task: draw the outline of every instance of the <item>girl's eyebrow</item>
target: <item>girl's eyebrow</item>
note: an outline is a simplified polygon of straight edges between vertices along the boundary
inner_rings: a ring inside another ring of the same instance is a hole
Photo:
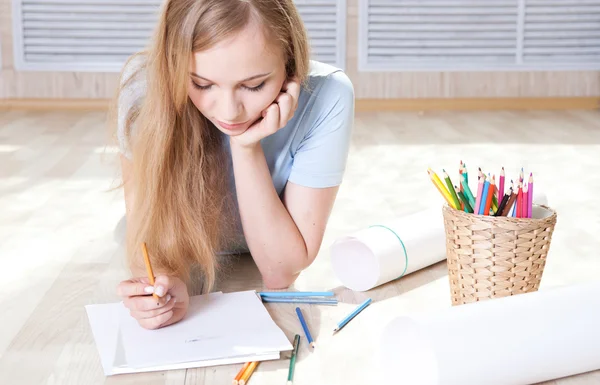
[[[264,77],[271,74],[273,72],[268,72],[270,73],[257,74],[242,80],[239,82],[244,82]],[[202,79],[206,81],[211,82],[210,80],[199,75],[193,72],[190,72],[190,75],[200,79]]]

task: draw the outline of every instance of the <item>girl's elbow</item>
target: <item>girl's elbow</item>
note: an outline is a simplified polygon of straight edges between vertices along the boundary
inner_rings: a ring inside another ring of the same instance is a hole
[[[275,276],[263,277],[263,282],[265,286],[268,290],[281,290],[289,288],[296,280],[299,274],[295,274],[293,275],[283,275]]]

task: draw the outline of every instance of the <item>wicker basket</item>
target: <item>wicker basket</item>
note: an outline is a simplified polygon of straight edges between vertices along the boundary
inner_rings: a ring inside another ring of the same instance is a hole
[[[447,262],[452,301],[452,305],[457,305],[530,292],[538,291],[557,218],[556,212],[546,206],[533,206],[533,218],[500,217],[476,215],[453,209],[445,205],[443,211],[446,240]]]

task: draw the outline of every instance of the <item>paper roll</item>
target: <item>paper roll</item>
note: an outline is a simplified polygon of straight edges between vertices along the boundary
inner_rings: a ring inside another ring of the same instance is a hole
[[[330,247],[330,256],[334,273],[344,286],[355,291],[366,291],[446,259],[446,241],[442,210],[437,208],[418,212],[398,219],[389,223],[377,224],[349,235],[338,238]],[[535,193],[533,203],[538,204],[548,205],[548,199],[544,193]]]
[[[441,208],[435,208],[400,218],[390,223],[378,224],[337,239],[330,248],[330,254],[334,272],[343,285],[354,291],[365,291],[440,261],[446,258],[445,233]]]
[[[436,385],[506,385],[531,384],[600,369],[600,281],[549,289],[452,307],[439,312],[409,317],[396,318],[385,327],[381,339],[380,359],[383,375],[387,384]]]

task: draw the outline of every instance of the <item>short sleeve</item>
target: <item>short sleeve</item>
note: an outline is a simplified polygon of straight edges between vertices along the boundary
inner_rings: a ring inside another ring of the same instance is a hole
[[[126,158],[131,159],[131,147],[128,139],[133,135],[134,128],[132,126],[128,136],[127,129],[127,122],[130,115],[134,110],[139,108],[146,92],[146,83],[144,75],[144,71],[140,69],[143,63],[143,57],[135,57],[129,61],[123,70],[121,86],[124,86],[118,98],[118,112],[116,133],[120,151]]]
[[[331,187],[340,185],[345,171],[354,121],[355,98],[353,85],[347,75],[342,70],[329,74],[319,90],[307,121],[302,123],[308,125],[305,136],[300,143],[293,157],[292,169],[288,180],[294,183],[308,187],[319,188]]]

